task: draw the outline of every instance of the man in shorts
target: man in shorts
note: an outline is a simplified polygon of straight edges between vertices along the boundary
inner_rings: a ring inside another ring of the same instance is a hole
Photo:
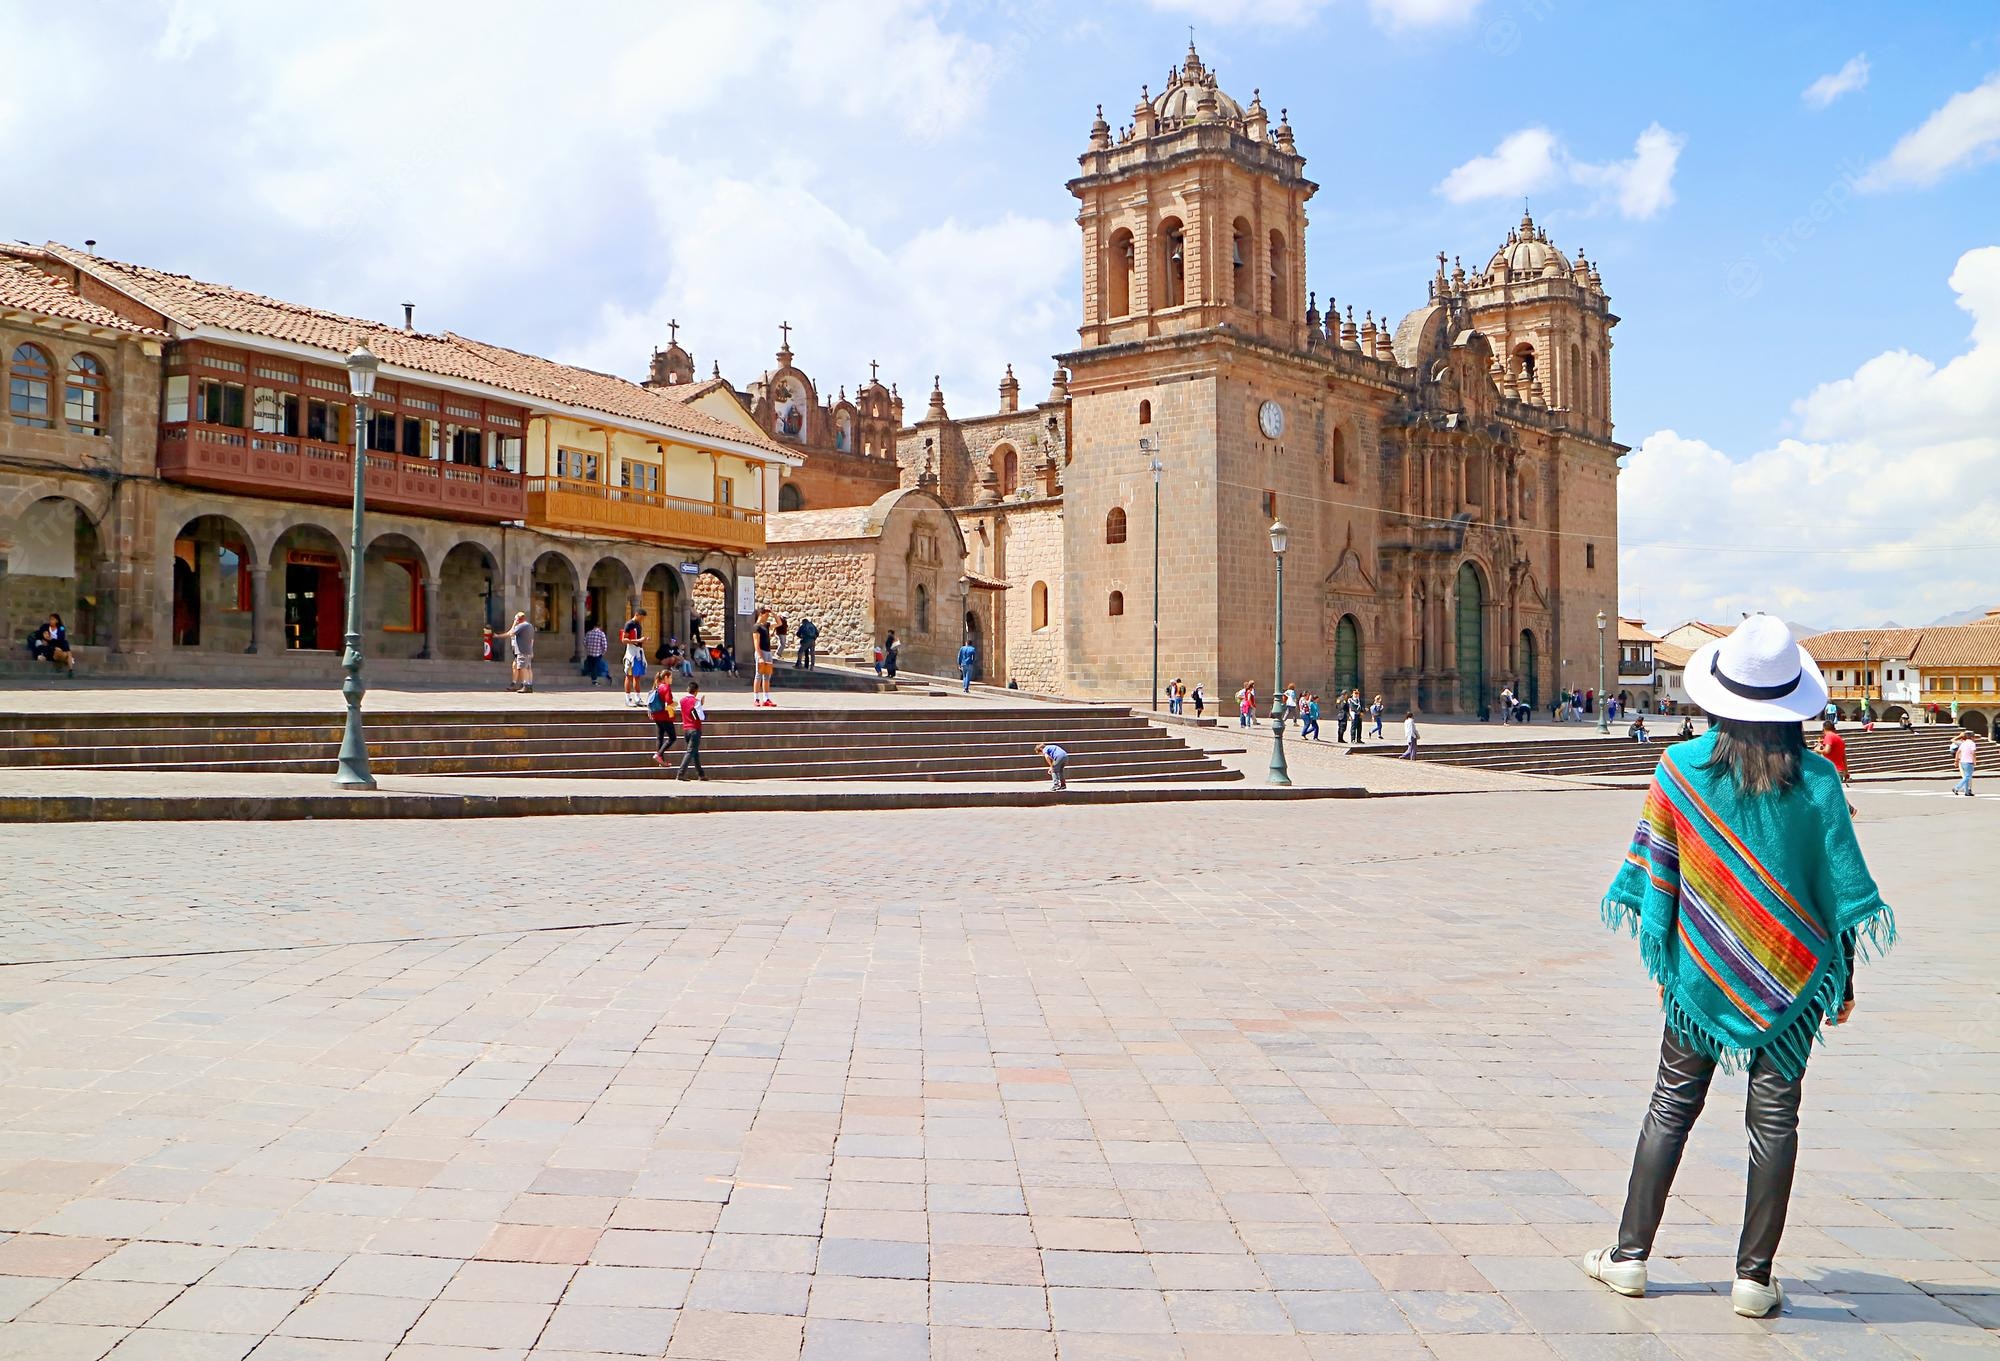
[[[531,694],[533,678],[532,670],[535,629],[524,612],[517,612],[511,625],[501,636],[508,643],[511,667],[510,690]]]

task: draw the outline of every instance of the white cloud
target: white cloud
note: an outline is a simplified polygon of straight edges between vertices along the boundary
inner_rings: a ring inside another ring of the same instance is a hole
[[[1869,80],[1870,66],[1865,54],[1859,54],[1849,60],[1836,72],[1821,76],[1812,82],[1801,94],[1802,101],[1810,108],[1824,109],[1843,96],[1865,88]]]
[[[1154,9],[1196,16],[1198,22],[1290,28],[1301,27],[1319,16],[1331,0],[1147,0]],[[1377,27],[1389,32],[1444,27],[1464,22],[1476,12],[1483,0],[1367,0],[1368,13]]]
[[[1437,187],[1437,191],[1456,204],[1494,198],[1515,198],[1539,191],[1561,181],[1565,174],[1559,160],[1562,150],[1553,132],[1537,127],[1520,130],[1504,138],[1492,154],[1475,158],[1453,169]]]
[[[1628,218],[1644,220],[1654,216],[1674,202],[1673,179],[1686,138],[1653,122],[1638,136],[1631,158],[1595,164],[1577,160],[1554,134],[1545,128],[1531,127],[1508,135],[1490,155],[1477,157],[1453,169],[1436,187],[1436,192],[1455,203],[1518,197],[1568,183],[1596,190],[1598,199]]]
[[[1971,90],[1955,94],[1914,130],[1900,138],[1887,156],[1868,169],[1859,182],[1864,191],[1933,185],[1950,172],[1985,162],[2000,154],[2000,73]]]
[[[1629,603],[1642,591],[1649,617],[1663,624],[1689,617],[1732,619],[1735,611],[1773,608],[1819,627],[1872,624],[1889,617],[1913,624],[1970,606],[2000,603],[1991,564],[2000,545],[2000,247],[1983,247],[1961,256],[1949,282],[1974,323],[1970,348],[1941,366],[1905,351],[1886,352],[1792,404],[1801,435],[1739,459],[1671,429],[1653,433],[1634,451],[1621,478],[1621,589]]]

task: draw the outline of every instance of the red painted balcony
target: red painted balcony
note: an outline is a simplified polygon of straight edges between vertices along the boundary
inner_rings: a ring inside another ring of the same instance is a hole
[[[303,438],[190,421],[162,424],[157,467],[163,479],[249,495],[336,505],[352,504],[353,458],[348,448]],[[367,456],[366,501],[369,508],[439,518],[493,522],[525,519],[527,500],[524,479],[517,473],[370,451]]]

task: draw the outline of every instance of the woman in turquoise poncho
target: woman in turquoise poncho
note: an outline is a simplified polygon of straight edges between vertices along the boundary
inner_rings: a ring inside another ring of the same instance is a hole
[[[1778,619],[1759,614],[1689,658],[1684,683],[1690,698],[1717,721],[1708,735],[1675,745],[1662,757],[1624,864],[1602,902],[1605,921],[1636,933],[1646,967],[1660,989],[1665,1021],[1658,1077],[1636,1151],[1617,1243],[1584,1256],[1584,1271],[1623,1295],[1645,1294],[1646,1265],[1683,1150],[1717,1067],[1750,1074],[1746,1118],[1750,1139],[1748,1190],[1731,1303],[1738,1314],[1761,1318],[1783,1310],[1784,1294],[1772,1271],[1796,1166],[1801,1079],[1823,1025],[1845,1023],[1854,1009],[1854,958],[1892,943],[1895,924],[1862,858],[1839,775],[1829,761],[1805,750],[1801,725],[1828,701],[1818,668]]]

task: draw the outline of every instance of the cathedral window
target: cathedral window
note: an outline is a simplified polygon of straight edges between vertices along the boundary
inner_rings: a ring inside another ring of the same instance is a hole
[[[915,588],[914,608],[915,632],[924,635],[931,633],[931,616],[929,592],[926,586],[919,584]]]
[[[1348,459],[1344,432],[1337,429],[1333,432],[1331,448],[1331,465],[1333,481],[1339,484],[1349,483]]]
[[[1129,230],[1120,229],[1112,234],[1107,265],[1106,292],[1107,314],[1112,317],[1128,316],[1131,308],[1131,287],[1135,256],[1133,236]]]
[[[1594,543],[1586,543],[1586,560],[1585,564],[1587,569],[1594,569],[1595,565],[1595,547]]]
[[[1536,354],[1532,346],[1526,343],[1521,343],[1515,347],[1513,353],[1515,373],[1526,381],[1531,382],[1535,381],[1537,370]]]
[[[779,491],[779,511],[796,511],[803,508],[803,497],[797,485],[788,482],[781,485]]]
[[[1176,218],[1168,218],[1161,224],[1160,231],[1162,285],[1160,291],[1160,306],[1165,307],[1181,306],[1185,300],[1185,234],[1182,222]]]
[[[1036,581],[1031,588],[1031,628],[1038,631],[1049,626],[1049,588],[1045,581]]]
[[[38,429],[53,429],[50,405],[52,366],[48,353],[36,344],[23,343],[13,351],[10,369],[10,413],[14,423]]]
[[[1152,410],[1150,400],[1141,400],[1139,407],[1138,423],[1142,425],[1150,424],[1152,420]]]
[[[1128,530],[1126,514],[1122,507],[1113,507],[1108,514],[1106,522],[1105,539],[1106,544],[1121,544],[1127,541]]]
[[[1575,409],[1579,415],[1587,415],[1589,408],[1589,395],[1583,380],[1584,371],[1577,346],[1571,345],[1569,349],[1567,370],[1563,376],[1563,396],[1565,404]]]
[[[1121,591],[1112,591],[1109,596],[1108,605],[1108,615],[1112,617],[1122,616],[1124,612],[1124,598]]]
[[[1233,225],[1232,240],[1232,270],[1233,298],[1235,305],[1247,309],[1255,309],[1252,294],[1252,274],[1248,257],[1250,246],[1250,225],[1245,219],[1238,218]]]
[[[1289,314],[1287,299],[1289,288],[1289,274],[1287,246],[1284,236],[1274,229],[1270,234],[1269,274],[1270,296],[1270,313],[1274,318],[1285,319]]]
[[[996,457],[996,476],[998,492],[1003,497],[1014,495],[1019,485],[1019,461],[1017,452],[1010,446],[1002,446]]]

